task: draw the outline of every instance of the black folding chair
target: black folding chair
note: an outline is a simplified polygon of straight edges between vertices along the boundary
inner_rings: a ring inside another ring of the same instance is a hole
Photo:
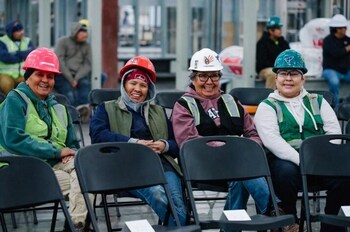
[[[57,102],[64,105],[71,105],[71,103],[67,96],[66,96],[62,94],[57,93],[53,93],[53,95],[54,95]]]
[[[303,195],[307,226],[307,231],[312,231],[312,222],[317,222],[343,227],[350,227],[350,218],[345,216],[324,214],[324,213],[311,214],[310,209],[308,192],[309,194],[308,176],[316,177],[320,178],[324,177],[341,178],[350,180],[350,135],[319,135],[321,136],[316,136],[305,139],[302,144],[300,150],[300,166],[302,178]],[[336,140],[342,140],[342,143],[339,144],[332,142]]]
[[[336,109],[336,113],[337,117],[340,122],[341,127],[343,134],[345,131],[346,123],[349,119],[350,121],[350,102],[343,102],[338,105]]]
[[[238,88],[234,88],[228,93],[239,100],[247,111],[249,113],[253,115],[254,115],[258,106],[263,100],[267,98],[269,94],[273,92],[275,90],[268,88],[263,88],[245,87],[242,87]]]
[[[242,180],[262,177],[266,178],[271,195],[274,196],[274,190],[272,184],[271,177],[265,153],[262,147],[254,141],[247,138],[228,136],[208,136],[194,139],[187,141],[180,150],[180,162],[182,166],[186,183],[186,190],[188,194],[191,205],[191,210],[195,224],[200,225],[202,229],[214,229],[218,228],[228,230],[264,230],[278,228],[294,223],[294,215],[279,215],[278,207],[274,197],[272,197],[273,206],[277,216],[267,216],[259,214],[251,216],[251,221],[229,221],[223,216],[218,220],[201,220],[198,215],[192,187],[196,183],[211,184],[217,182],[224,182],[236,180]]]
[[[94,112],[97,106],[102,103],[106,101],[112,100],[116,100],[121,95],[120,90],[114,89],[92,89],[90,92],[88,97],[90,106],[92,107],[93,112]]]
[[[72,119],[72,122],[75,128],[77,136],[77,140],[80,144],[80,147],[84,147],[85,145],[84,137],[81,120],[79,111],[73,106],[71,105],[66,105],[66,107]]]
[[[49,203],[54,203],[53,207],[40,208],[43,209],[53,209],[53,214],[51,222],[51,231],[55,231],[58,208],[60,205],[65,217],[67,225],[71,231],[75,231],[74,226],[69,215],[65,201],[58,182],[53,170],[46,162],[35,157],[17,156],[0,156],[0,182],[2,186],[0,189],[0,219],[3,232],[7,231],[4,215],[6,213],[12,213],[21,211],[32,210],[33,207],[43,205]]]
[[[161,91],[163,92],[158,92],[155,98],[155,104],[159,105],[167,109],[172,109],[177,100],[181,98],[181,96],[186,92],[182,91]]]
[[[92,224],[95,231],[99,231],[94,211],[89,199],[88,194],[101,194],[103,199],[104,209],[108,231],[112,231],[106,197],[107,194],[114,194],[134,189],[143,188],[158,185],[163,185],[169,204],[169,209],[179,227],[179,220],[169,191],[167,182],[165,178],[163,168],[159,156],[152,150],[144,145],[118,142],[111,142],[89,145],[79,150],[75,159],[75,166],[80,185],[89,213]],[[181,227],[181,231],[199,231],[197,226],[191,226],[189,227]],[[154,228],[163,231],[165,228],[159,225],[155,225]]]

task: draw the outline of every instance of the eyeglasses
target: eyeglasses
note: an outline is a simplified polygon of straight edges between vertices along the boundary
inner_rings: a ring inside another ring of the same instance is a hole
[[[295,78],[301,78],[303,74],[300,71],[294,70],[290,71],[281,71],[277,73],[277,76],[281,78],[287,78],[288,76],[292,78],[292,79]]]
[[[207,82],[209,78],[214,82],[219,81],[220,77],[221,79],[222,74],[220,72],[216,72],[214,73],[197,73],[196,75],[202,83],[203,82]]]

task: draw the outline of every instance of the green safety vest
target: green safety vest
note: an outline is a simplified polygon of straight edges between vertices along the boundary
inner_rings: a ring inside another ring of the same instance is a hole
[[[108,115],[109,120],[110,128],[112,132],[124,135],[130,137],[131,131],[132,117],[132,113],[128,111],[124,103],[120,99],[116,100],[108,101],[104,103],[106,111]],[[152,136],[154,140],[164,139],[167,140],[168,136],[167,119],[165,114],[163,108],[157,105],[147,104],[144,110],[146,123],[149,127]],[[173,157],[166,153],[162,155],[181,176],[182,174],[181,169]]]
[[[19,63],[5,63],[0,61],[0,73],[8,75],[16,79],[19,77],[24,75],[24,71],[22,68],[24,61],[23,61]],[[6,35],[0,37],[0,41],[2,41],[6,46],[9,53],[15,53],[18,51],[24,51],[28,49],[28,47],[30,40],[29,38],[25,37],[18,43],[20,43],[20,47]]]
[[[264,102],[273,107],[276,112],[280,133],[282,137],[290,145],[297,150],[299,149],[303,140],[308,137],[324,134],[323,125],[323,121],[320,114],[320,108],[322,101],[323,97],[321,95],[313,94],[308,94],[303,98],[303,102],[307,109],[310,111],[314,118],[317,126],[317,130],[315,129],[314,124],[309,114],[305,112],[304,120],[303,129],[302,133],[300,133],[298,124],[295,119],[291,113],[287,108],[284,102],[280,101],[270,98],[264,100]]]
[[[25,133],[30,135],[33,139],[39,142],[49,142],[53,144],[56,148],[62,149],[67,146],[65,144],[67,136],[68,118],[67,112],[65,106],[60,104],[56,104],[49,109],[52,117],[52,128],[50,136],[48,132],[48,127],[46,123],[40,118],[32,102],[24,93],[17,89],[14,89],[22,98],[27,104],[26,118]],[[5,149],[0,145],[0,151],[3,151]]]

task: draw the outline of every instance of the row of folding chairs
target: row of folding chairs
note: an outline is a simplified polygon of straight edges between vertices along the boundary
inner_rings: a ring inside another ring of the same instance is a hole
[[[251,220],[232,220],[224,211],[219,219],[206,220],[199,215],[196,208],[196,203],[193,193],[193,185],[197,183],[209,184],[225,181],[241,180],[262,177],[266,178],[271,194],[274,194],[270,173],[264,150],[252,140],[240,137],[220,136],[213,136],[194,139],[186,142],[180,151],[180,162],[184,175],[186,195],[190,203],[189,210],[193,226],[172,228],[176,231],[197,231],[218,228],[226,230],[266,230],[276,228],[281,228],[286,225],[294,223],[294,217],[290,215],[278,215],[277,203],[272,199],[277,216],[271,217],[258,214],[250,216]],[[92,227],[96,232],[100,230],[96,218],[96,214],[87,194],[100,194],[104,197],[108,195],[132,189],[162,184],[164,188],[169,202],[169,211],[178,223],[175,209],[170,195],[159,156],[150,149],[142,145],[117,142],[88,145],[79,150],[76,156],[75,162],[78,179],[88,208]],[[72,226],[66,209],[65,202],[51,167],[41,160],[29,157],[13,156],[13,157],[0,157],[0,182],[6,187],[0,189],[0,217],[3,230],[6,231],[3,213],[12,212],[16,209],[39,205],[53,201],[56,205],[60,204],[67,217],[68,226]],[[303,141],[300,151],[300,164],[303,186],[303,198],[308,232],[312,230],[312,222],[321,222],[350,228],[350,218],[345,216],[329,215],[323,213],[311,214],[309,205],[307,176],[316,176],[340,178],[350,178],[350,155],[350,135],[322,135],[309,138]],[[112,231],[107,206],[106,204],[104,209],[108,231]],[[164,231],[164,227],[159,224],[152,227],[157,231]],[[338,139],[346,141],[337,145],[331,142]],[[57,217],[53,216],[53,228]],[[221,145],[212,146],[214,141]]]

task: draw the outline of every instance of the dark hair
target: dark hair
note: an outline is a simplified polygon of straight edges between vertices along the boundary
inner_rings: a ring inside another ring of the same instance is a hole
[[[24,79],[26,80],[32,75],[35,70],[34,68],[28,68],[27,70],[26,68],[24,75]]]

